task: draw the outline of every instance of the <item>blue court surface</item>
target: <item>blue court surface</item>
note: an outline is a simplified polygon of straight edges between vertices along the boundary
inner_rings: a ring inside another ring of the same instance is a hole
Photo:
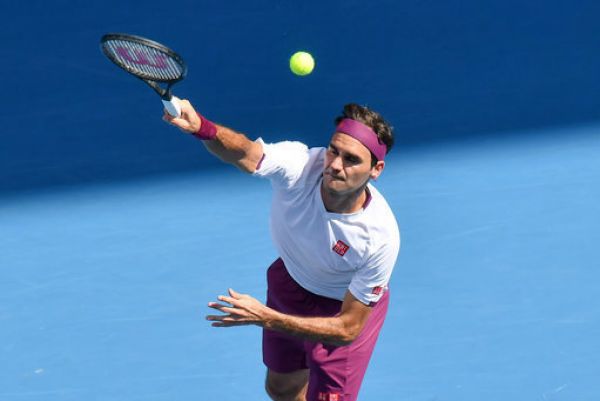
[[[267,182],[225,169],[4,198],[0,203],[0,219],[2,223],[0,299],[0,362],[0,400],[266,400],[262,387],[264,371],[260,357],[260,329],[254,328],[212,329],[204,319],[206,303],[230,287],[265,299],[265,269],[275,257],[267,226],[270,189]],[[590,126],[524,135],[413,149],[392,157],[378,185],[396,212],[402,230],[403,246],[391,285],[392,306],[362,389],[361,400],[591,400],[600,398],[597,374],[600,358],[597,346],[600,333],[600,273],[597,254],[600,186],[600,127]]]
[[[267,229],[271,194],[269,183],[246,175],[210,157],[199,142],[160,122],[161,102],[147,86],[112,65],[99,51],[99,38],[110,31],[147,36],[180,52],[190,67],[187,78],[175,87],[175,94],[190,99],[207,118],[267,141],[298,139],[312,146],[326,145],[336,117],[346,102],[370,105],[393,124],[398,142],[377,185],[392,206],[401,227],[402,247],[391,285],[392,305],[360,394],[360,401],[600,401],[600,256],[600,51],[600,2],[593,0],[529,2],[510,0],[439,2],[416,0],[199,1],[35,0],[24,2],[0,1],[3,89],[0,120],[0,401],[266,401],[259,328],[213,329],[205,319],[207,304],[230,287],[265,300],[265,269],[277,257]],[[314,73],[300,79],[289,71],[288,59],[297,50],[311,51],[317,61]]]

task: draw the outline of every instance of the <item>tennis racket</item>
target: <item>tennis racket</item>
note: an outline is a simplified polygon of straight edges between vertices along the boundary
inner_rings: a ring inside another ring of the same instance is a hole
[[[102,36],[100,43],[102,52],[114,63],[126,71],[147,83],[161,97],[164,107],[172,117],[180,117],[181,109],[178,98],[172,96],[171,87],[176,83],[184,79],[187,73],[187,67],[181,56],[162,44],[139,36],[119,33],[109,33]]]

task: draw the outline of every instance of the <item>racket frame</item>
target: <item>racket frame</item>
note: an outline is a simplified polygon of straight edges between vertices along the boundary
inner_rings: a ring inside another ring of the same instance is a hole
[[[101,37],[100,46],[103,53],[115,64],[137,78],[143,81],[148,85],[160,96],[164,103],[172,101],[172,97],[171,87],[176,83],[184,79],[187,74],[187,66],[182,57],[176,52],[162,44],[157,42],[140,36],[121,33],[107,33]],[[174,79],[164,79],[151,77],[134,69],[119,61],[107,48],[105,43],[112,40],[116,40],[135,43],[152,48],[162,53],[164,53],[182,67],[182,71],[179,77]],[[166,88],[161,87],[158,83],[167,83]]]

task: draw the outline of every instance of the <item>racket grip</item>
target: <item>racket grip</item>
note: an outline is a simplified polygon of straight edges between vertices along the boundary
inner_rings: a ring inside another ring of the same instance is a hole
[[[181,115],[181,107],[180,102],[178,98],[174,96],[172,96],[169,100],[163,99],[162,100],[164,107],[171,116],[176,117],[180,117]]]

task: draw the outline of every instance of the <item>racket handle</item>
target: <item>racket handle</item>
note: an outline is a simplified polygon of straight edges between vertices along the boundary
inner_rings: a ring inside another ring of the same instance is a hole
[[[174,96],[172,96],[169,100],[163,99],[162,100],[164,107],[171,116],[176,117],[180,117],[181,115],[181,107],[180,102],[178,98]]]

